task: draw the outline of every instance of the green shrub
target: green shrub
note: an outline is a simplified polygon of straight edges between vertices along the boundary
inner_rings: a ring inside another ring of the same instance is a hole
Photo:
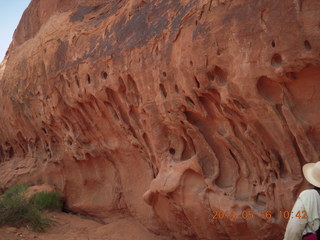
[[[41,211],[27,201],[23,196],[19,195],[8,197],[3,197],[0,201],[0,226],[3,225],[16,226],[14,227],[25,226],[29,227],[33,230],[38,231],[43,231],[48,227],[50,223],[50,219],[46,217],[42,216]]]
[[[20,184],[18,184],[13,186],[4,192],[4,196],[7,197],[15,196],[19,195],[23,196],[22,195],[28,188],[28,184],[24,183]]]
[[[49,227],[52,220],[50,218],[43,216],[41,210],[53,207],[57,209],[55,204],[58,202],[61,204],[60,199],[60,195],[56,193],[52,194],[49,194],[50,198],[45,194],[46,197],[41,197],[43,195],[39,195],[40,197],[36,197],[32,200],[28,200],[23,196],[28,187],[26,184],[20,184],[12,187],[5,192],[0,198],[0,226],[6,225],[13,226],[17,227],[24,226],[28,227],[35,231],[44,231],[48,227]],[[59,201],[54,201],[58,197],[59,195]],[[40,194],[38,193],[34,195]]]
[[[40,210],[60,210],[62,209],[62,205],[60,193],[56,191],[53,191],[49,192],[40,192],[35,194],[30,198],[30,202],[36,207]]]

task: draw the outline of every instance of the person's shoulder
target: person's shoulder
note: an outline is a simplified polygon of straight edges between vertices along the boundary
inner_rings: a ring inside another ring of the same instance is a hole
[[[313,196],[317,196],[320,194],[314,189],[308,189],[303,191],[302,191],[299,196],[300,198],[304,198]]]

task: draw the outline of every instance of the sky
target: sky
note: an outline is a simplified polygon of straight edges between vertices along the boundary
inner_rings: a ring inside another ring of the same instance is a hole
[[[24,10],[26,9],[30,2],[30,0],[0,0],[0,62],[2,61],[9,46],[11,41],[12,41],[12,36],[17,26],[22,15]]]

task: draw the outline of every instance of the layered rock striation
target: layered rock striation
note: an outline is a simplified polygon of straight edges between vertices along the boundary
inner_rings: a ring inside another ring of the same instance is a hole
[[[102,1],[32,0],[14,34],[14,38],[1,68],[0,93],[0,187],[5,188],[17,182],[26,181],[32,184],[50,184],[62,191],[66,201],[66,208],[72,211],[105,219],[132,217],[154,233],[184,239],[281,239],[286,221],[279,211],[290,210],[297,195],[304,185],[301,168],[304,163],[318,161],[320,150],[320,2],[316,0],[263,0],[259,1],[237,0],[201,0],[197,1],[175,0],[120,0]],[[226,214],[218,219],[212,219],[212,210]],[[254,211],[254,220],[244,216],[243,211]],[[263,211],[272,211],[272,217],[267,219]],[[230,217],[230,212],[236,214],[237,218]]]

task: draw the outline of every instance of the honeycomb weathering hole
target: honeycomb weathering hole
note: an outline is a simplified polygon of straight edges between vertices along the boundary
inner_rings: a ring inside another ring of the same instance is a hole
[[[175,85],[175,89],[176,93],[179,93],[179,89],[177,85]]]
[[[259,205],[265,206],[267,202],[267,198],[265,193],[264,192],[260,192],[256,197],[255,202]]]
[[[107,73],[103,71],[101,74],[101,76],[103,79],[107,79],[108,78],[108,74]]]
[[[264,76],[263,76],[258,79],[257,86],[258,93],[264,98],[269,101],[273,103],[281,103],[282,101],[281,97],[282,95],[282,89],[281,85],[277,82],[272,80],[271,79]]]
[[[186,102],[192,106],[196,105],[195,104],[194,102],[190,97],[186,96],[185,98]]]
[[[200,83],[195,75],[194,78],[196,85],[197,88],[200,88]]]
[[[159,87],[161,91],[163,96],[166,98],[167,97],[167,93],[165,88],[163,84],[160,84]]]
[[[169,151],[171,155],[174,155],[176,151],[175,150],[174,148],[170,148]]]
[[[91,82],[91,78],[89,74],[87,74],[87,81],[89,85]]]
[[[79,80],[77,76],[75,76],[75,80],[78,88],[80,88],[80,84]]]
[[[12,146],[7,150],[8,156],[10,159],[14,156],[14,150]]]
[[[281,66],[282,63],[282,59],[281,55],[277,54],[274,54],[271,60],[271,65],[275,67],[277,67]]]
[[[207,75],[208,81],[216,81],[218,85],[222,86],[226,85],[227,81],[226,82],[227,74],[227,73],[219,67],[217,66],[215,66],[214,69],[208,72],[207,71]]]
[[[285,76],[291,80],[296,80],[297,78],[297,73],[295,72],[289,72],[285,73]]]
[[[309,51],[312,49],[310,42],[307,40],[305,40],[304,43],[305,49]]]

